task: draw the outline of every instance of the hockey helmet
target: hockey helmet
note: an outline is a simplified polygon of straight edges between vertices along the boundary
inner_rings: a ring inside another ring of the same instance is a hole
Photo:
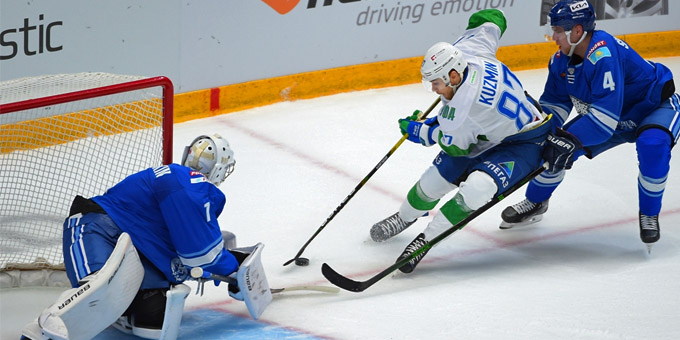
[[[561,27],[566,31],[571,31],[575,25],[581,25],[584,31],[589,32],[593,31],[595,28],[596,15],[592,6],[587,0],[559,0],[551,9],[548,15],[549,16],[550,26],[557,26]]]
[[[422,80],[427,89],[429,87],[429,83],[437,79],[442,79],[447,86],[451,86],[449,74],[452,69],[457,71],[462,77],[463,73],[467,66],[467,63],[461,50],[449,43],[445,42],[439,42],[428,49],[421,65],[421,70]]]
[[[233,172],[235,165],[235,161],[234,154],[227,140],[217,134],[211,136],[203,135],[197,137],[190,145],[186,146],[182,158],[181,164],[205,175],[209,181],[216,185],[220,184]]]

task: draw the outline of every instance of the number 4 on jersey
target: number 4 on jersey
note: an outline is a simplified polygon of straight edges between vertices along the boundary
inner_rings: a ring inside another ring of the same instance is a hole
[[[608,89],[613,92],[614,90],[615,92],[615,83],[612,76],[611,71],[607,71],[604,75],[603,80],[603,87],[604,89]]]

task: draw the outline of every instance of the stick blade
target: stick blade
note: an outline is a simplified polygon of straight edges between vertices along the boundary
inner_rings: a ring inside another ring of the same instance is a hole
[[[331,283],[345,290],[353,292],[361,292],[366,289],[370,285],[366,285],[365,282],[355,281],[344,276],[338,273],[327,264],[323,262],[322,269],[322,273],[327,280]]]

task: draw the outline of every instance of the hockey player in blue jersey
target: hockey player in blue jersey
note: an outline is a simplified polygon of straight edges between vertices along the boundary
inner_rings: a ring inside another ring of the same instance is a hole
[[[671,71],[665,65],[645,60],[625,42],[601,30],[595,30],[595,14],[591,4],[584,0],[560,0],[549,12],[552,37],[560,49],[550,59],[549,72],[544,91],[539,101],[545,111],[556,117],[561,125],[566,121],[573,107],[578,115],[569,121],[551,137],[544,158],[550,165],[550,169],[530,182],[526,194],[526,199],[502,211],[503,222],[500,227],[506,229],[539,221],[548,208],[548,200],[576,159],[581,156],[591,158],[622,143],[636,143],[639,166],[638,186],[640,239],[649,246],[661,238],[658,218],[670,165],[671,150],[677,141],[680,128],[680,97],[676,94]]]
[[[67,275],[73,288],[62,296],[33,323],[26,327],[23,334],[25,339],[73,339],[90,338],[113,323],[116,328],[142,337],[156,339],[174,339],[177,335],[183,307],[189,288],[181,283],[188,279],[191,267],[200,267],[208,272],[225,276],[235,273],[241,264],[249,255],[249,251],[226,249],[236,243],[232,233],[220,231],[218,220],[226,201],[225,196],[217,187],[233,172],[235,164],[234,154],[227,140],[216,134],[212,136],[201,135],[185,148],[181,164],[171,164],[144,170],[129,176],[100,195],[88,199],[77,195],[63,229],[63,251]],[[87,305],[106,305],[100,316],[92,309],[86,309]],[[242,297],[238,289],[230,285],[229,294],[237,298]],[[86,298],[96,288],[102,292]]]

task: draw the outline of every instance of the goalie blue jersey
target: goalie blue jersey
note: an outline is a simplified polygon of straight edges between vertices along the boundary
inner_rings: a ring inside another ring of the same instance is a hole
[[[623,134],[627,132],[634,132],[642,120],[660,104],[662,88],[672,77],[671,71],[664,65],[645,60],[623,41],[603,31],[594,31],[584,61],[574,64],[575,55],[570,58],[559,51],[553,55],[550,61],[548,78],[540,102],[545,112],[552,113],[559,126],[563,125],[573,108],[582,117],[568,127],[568,131],[574,135],[586,146],[596,145],[606,141],[614,134]]]
[[[238,263],[234,256],[223,247],[223,240],[217,218],[221,214],[226,200],[224,194],[202,174],[177,164],[154,168],[150,168],[129,176],[119,183],[107,190],[105,194],[91,198],[104,209],[121,230],[129,234],[136,249],[162,271],[168,280],[175,283],[185,280],[191,267],[200,267],[217,274],[228,275],[237,270]]]

